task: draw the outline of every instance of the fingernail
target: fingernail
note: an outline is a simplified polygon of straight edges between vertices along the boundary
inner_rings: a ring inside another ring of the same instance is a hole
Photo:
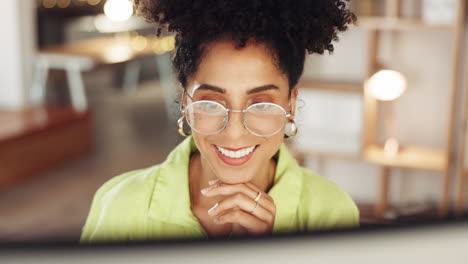
[[[221,185],[220,184],[219,182],[217,183],[212,185],[206,188],[201,190],[202,193],[205,194],[212,189]]]
[[[211,188],[204,188],[206,189],[201,189],[201,193],[204,194],[206,194],[209,190]]]
[[[214,215],[213,214],[214,209],[218,206],[218,203],[216,203],[213,207],[208,210],[208,214],[210,215]]]
[[[209,183],[208,181],[209,185],[212,185],[218,182],[220,180],[218,179],[214,180],[210,180]]]

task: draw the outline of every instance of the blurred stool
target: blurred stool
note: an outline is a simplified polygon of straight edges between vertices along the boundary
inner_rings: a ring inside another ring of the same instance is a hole
[[[81,112],[86,111],[87,107],[86,93],[82,77],[82,72],[88,71],[98,66],[126,63],[123,84],[123,89],[126,93],[130,93],[134,92],[138,84],[139,77],[141,66],[137,59],[146,56],[155,56],[157,55],[151,46],[149,45],[142,49],[135,49],[129,41],[121,40],[111,37],[103,37],[84,40],[50,46],[40,50],[34,68],[33,83],[30,93],[30,100],[33,105],[43,105],[45,102],[45,95],[49,69],[56,69],[65,71],[67,75],[68,88],[70,93],[72,104],[74,109]]]
[[[96,65],[90,57],[69,55],[55,54],[39,53],[39,54],[35,63],[34,68],[33,82],[30,94],[30,100],[33,105],[41,105],[45,103],[45,95],[48,76],[49,71],[53,69],[62,70],[66,72],[68,87],[72,105],[75,110],[79,112],[87,111],[87,101],[82,76],[82,72],[91,70]]]

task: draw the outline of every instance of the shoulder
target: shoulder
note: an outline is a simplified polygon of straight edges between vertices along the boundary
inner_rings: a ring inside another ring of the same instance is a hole
[[[325,202],[329,204],[349,206],[355,204],[348,194],[333,182],[318,175],[305,168],[301,168],[303,179],[303,193],[305,199],[311,199],[315,201]]]
[[[126,238],[131,236],[130,234],[137,234],[144,233],[144,223],[141,221],[145,221],[148,207],[150,203],[155,180],[158,174],[158,166],[132,171],[113,177],[102,185],[95,193],[87,219],[82,231],[81,241],[109,240]]]
[[[97,190],[96,195],[97,196],[106,201],[109,200],[114,200],[123,197],[123,198],[140,194],[140,195],[152,190],[152,186],[158,174],[159,165],[151,167],[132,171],[121,174],[112,178],[106,182]]]
[[[137,196],[141,196],[147,193],[152,191],[152,188],[158,174],[159,166],[154,166],[149,168],[141,169],[128,172],[122,174],[114,177],[107,181],[100,187],[96,193],[95,197],[99,197],[103,202],[108,202],[112,201],[117,202],[121,202],[126,199],[131,197],[133,199]]]
[[[300,204],[300,212],[306,219],[306,224],[309,229],[318,229],[339,228],[354,227],[359,225],[359,211],[355,203],[347,193],[334,183],[329,180],[319,176],[312,172],[304,168],[301,168],[303,177],[302,194]]]

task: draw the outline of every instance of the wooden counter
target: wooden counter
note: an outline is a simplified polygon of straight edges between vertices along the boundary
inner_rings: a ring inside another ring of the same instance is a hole
[[[78,113],[70,108],[35,108],[12,112],[0,111],[0,190],[10,185],[30,177],[37,175],[45,170],[87,153],[92,149],[92,130],[90,114],[87,112]]]

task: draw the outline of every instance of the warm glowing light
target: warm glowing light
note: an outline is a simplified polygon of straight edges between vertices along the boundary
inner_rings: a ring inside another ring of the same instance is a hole
[[[137,36],[133,38],[131,44],[132,48],[137,51],[142,51],[146,48],[148,43],[147,39],[143,36]]]
[[[57,6],[60,8],[66,8],[70,5],[71,1],[72,0],[58,0],[57,2]]]
[[[127,61],[132,57],[133,53],[132,49],[126,44],[117,42],[116,43],[108,47],[105,51],[103,55],[104,58],[108,61],[114,63],[118,63],[122,62]]]
[[[124,21],[128,19],[132,16],[134,9],[133,11],[133,6],[131,2],[127,0],[108,0],[104,6],[104,12],[105,14],[111,21],[118,22]]]
[[[371,76],[367,83],[367,88],[376,99],[384,101],[390,101],[395,99],[399,97],[403,94],[406,89],[407,83],[406,78],[400,73],[396,71],[390,70],[381,70]]]
[[[78,1],[75,0],[74,3],[74,4],[78,6],[82,6],[87,3],[85,2],[88,0],[76,0]]]
[[[156,38],[153,40],[153,44],[152,46],[154,53],[158,54],[162,54],[166,52],[165,51],[161,46],[160,39]]]
[[[43,2],[43,6],[46,8],[51,8],[56,7],[54,6],[58,3],[57,2],[56,0],[44,0]]]
[[[390,138],[386,140],[384,147],[384,155],[388,157],[393,157],[397,155],[399,150],[399,143],[397,139],[393,138]]]
[[[93,6],[97,5],[102,1],[100,0],[87,0],[87,2],[88,4]]]
[[[165,51],[170,51],[174,50],[175,46],[175,40],[174,36],[167,36],[169,37],[165,37],[163,40],[162,46]]]
[[[163,53],[165,52],[172,51],[175,47],[175,40],[174,36],[169,36],[157,40],[157,44],[155,44],[154,49],[159,49],[163,51]]]

